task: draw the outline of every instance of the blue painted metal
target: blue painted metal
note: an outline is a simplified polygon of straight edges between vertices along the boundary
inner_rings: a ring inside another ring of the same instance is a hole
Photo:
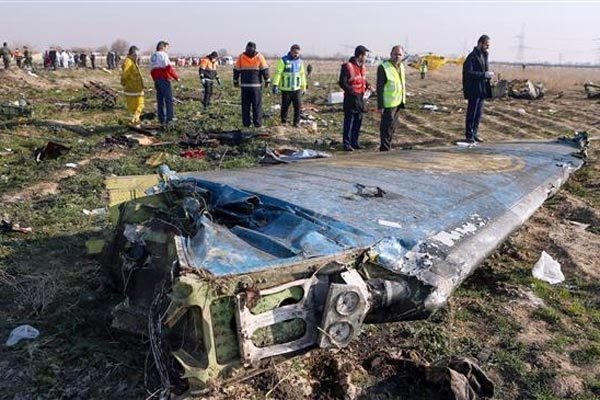
[[[343,156],[288,165],[199,173],[182,179],[214,193],[213,205],[242,218],[246,217],[245,227],[234,227],[230,230],[205,221],[212,231],[210,241],[215,256],[209,258],[202,249],[208,244],[206,237],[189,238],[188,248],[197,266],[217,275],[236,274],[292,264],[306,258],[334,254],[350,248],[366,248],[372,246],[380,253],[380,263],[399,272],[401,264],[408,265],[420,245],[431,241],[446,258],[468,237],[477,236],[484,228],[488,231],[508,213],[513,212],[533,193],[542,188],[542,202],[554,186],[560,186],[569,172],[580,167],[583,161],[571,155],[575,149],[569,143],[549,142],[514,142],[481,146],[473,148],[441,148]],[[383,188],[386,196],[367,198],[353,195],[356,183]],[[481,251],[474,254],[474,263],[478,262],[518,225],[509,225]],[[542,203],[534,200],[523,215],[531,213]],[[242,203],[249,205],[246,214],[233,210]],[[423,268],[413,267],[413,275]],[[221,245],[223,251],[216,250]]]

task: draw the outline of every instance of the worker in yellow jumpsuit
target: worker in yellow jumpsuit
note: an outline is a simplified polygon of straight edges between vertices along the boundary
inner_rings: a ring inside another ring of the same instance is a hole
[[[139,125],[140,119],[144,106],[144,86],[142,76],[138,64],[138,55],[139,49],[135,46],[131,46],[129,50],[128,55],[123,62],[122,69],[121,83],[124,89],[127,110],[132,116],[131,123],[134,125]]]

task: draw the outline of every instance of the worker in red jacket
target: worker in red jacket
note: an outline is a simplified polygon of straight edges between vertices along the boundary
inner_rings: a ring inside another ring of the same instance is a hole
[[[166,124],[175,120],[173,108],[173,97],[172,93],[171,80],[179,81],[179,77],[171,63],[167,52],[169,48],[169,44],[165,41],[161,41],[157,44],[156,51],[152,55],[150,60],[151,74],[155,84],[157,99],[157,113],[160,124]]]
[[[343,147],[345,151],[351,151],[362,148],[359,144],[359,135],[362,122],[362,116],[365,111],[364,96],[367,90],[370,90],[370,84],[367,82],[365,62],[369,51],[365,46],[360,45],[355,48],[354,56],[341,66],[340,75],[338,83],[344,92],[343,110],[344,112],[343,137]]]

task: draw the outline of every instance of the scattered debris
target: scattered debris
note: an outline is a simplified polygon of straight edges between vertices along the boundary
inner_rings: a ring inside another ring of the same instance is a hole
[[[89,216],[103,216],[107,214],[107,209],[105,208],[99,208],[91,210],[83,209],[82,211],[84,215]]]
[[[204,150],[200,149],[197,149],[193,150],[187,150],[180,153],[180,156],[186,158],[202,159],[206,156],[206,152]]]
[[[310,149],[305,149],[299,150],[283,148],[277,149],[272,149],[266,146],[265,152],[260,161],[261,164],[274,164],[287,163],[310,159],[323,158],[327,158],[331,157],[331,154]]]
[[[22,228],[19,224],[14,224],[8,220],[4,219],[0,219],[0,233],[4,234],[7,233],[15,232],[24,233],[32,233],[33,231],[31,227]]]
[[[357,190],[356,194],[362,197],[368,198],[375,197],[383,197],[386,193],[384,190],[379,187],[371,186],[367,186],[357,183],[355,186]]]
[[[5,102],[0,104],[0,118],[4,119],[23,118],[28,118],[32,116],[32,111],[31,107],[27,101],[23,99],[12,102]]]
[[[6,346],[14,346],[22,340],[31,340],[37,338],[39,335],[39,331],[33,327],[29,325],[22,325],[13,329],[10,334],[6,342]]]
[[[94,81],[90,81],[83,86],[89,91],[91,99],[92,97],[101,101],[104,107],[108,108],[112,108],[116,105],[118,97],[118,92],[112,89],[106,85],[99,82]]]
[[[514,80],[509,83],[508,90],[508,95],[513,98],[522,99],[534,100],[543,98],[545,92],[545,88],[541,82],[535,84],[529,80]]]
[[[459,357],[445,358],[431,364],[426,361],[417,353],[413,351],[402,351],[397,353],[379,352],[370,357],[368,363],[371,374],[385,378],[383,381],[367,389],[369,397],[386,398],[394,398],[408,387],[417,385],[413,390],[422,394],[427,393],[433,395],[438,399],[449,400],[473,400],[481,398],[494,398],[494,384],[475,362],[465,357]]]
[[[76,163],[67,163],[66,162],[65,167],[74,169],[78,168],[78,164]]]
[[[567,220],[567,222],[575,227],[577,230],[584,231],[592,225],[576,221],[571,220]]]
[[[423,105],[422,103],[421,109],[432,111],[438,111],[438,109],[437,105],[425,103]]]
[[[536,263],[533,268],[532,272],[534,277],[541,280],[545,281],[553,285],[564,281],[565,278],[561,270],[561,266],[559,262],[555,261],[549,254],[544,251],[542,251],[541,257]]]
[[[478,143],[474,142],[469,142],[459,141],[455,144],[459,147],[464,147],[468,148],[477,147],[478,145]]]
[[[51,141],[48,141],[46,145],[35,150],[34,153],[34,158],[38,163],[47,159],[55,159],[66,154],[70,151],[70,148],[59,143]]]
[[[152,155],[145,163],[147,165],[153,167],[157,167],[169,161],[171,154],[164,152],[160,152]]]
[[[600,98],[600,85],[596,84],[592,82],[588,82],[584,84],[584,89],[586,93],[588,98],[591,99]]]
[[[328,97],[328,101],[327,101],[329,105],[338,104],[344,103],[343,102],[344,94],[344,92],[331,92],[333,93],[329,93]]]
[[[521,114],[522,115],[526,115],[527,113],[525,109],[521,108],[519,108],[518,110],[517,108],[517,113]]]

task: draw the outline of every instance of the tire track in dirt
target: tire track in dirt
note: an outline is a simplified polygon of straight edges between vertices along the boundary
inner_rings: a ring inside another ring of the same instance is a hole
[[[520,128],[525,129],[528,134],[540,134],[545,130],[538,126],[530,123],[521,119],[513,117],[507,113],[494,108],[489,110],[488,109],[484,110],[484,119],[486,115],[490,115],[494,116],[511,123]]]
[[[407,110],[400,116],[400,118],[424,131],[427,135],[436,137],[437,138],[442,138],[452,140],[456,139],[456,135],[443,130],[431,125],[426,119],[418,115]]]
[[[484,112],[484,114],[482,118],[481,125],[489,130],[491,124],[496,127],[491,130],[491,134],[497,133],[503,138],[507,136],[511,138],[522,138],[527,137],[528,133],[512,124],[506,123],[502,119],[495,116],[489,114]]]
[[[500,111],[516,118],[520,118],[528,120],[528,124],[534,121],[547,128],[558,131],[556,133],[564,133],[564,131],[571,131],[575,129],[572,125],[567,124],[563,122],[559,122],[548,118],[537,115],[532,111],[526,111],[526,114],[520,114],[517,110],[509,108],[505,108]]]

